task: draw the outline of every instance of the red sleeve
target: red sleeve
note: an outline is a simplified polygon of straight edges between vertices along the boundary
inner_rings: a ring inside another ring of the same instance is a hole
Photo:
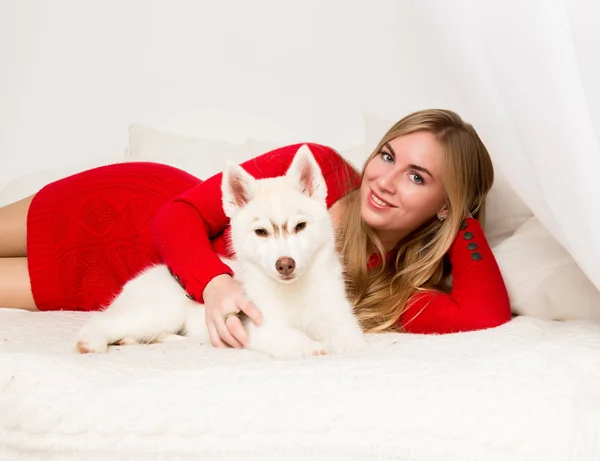
[[[221,179],[223,173],[219,173],[173,199],[160,209],[153,221],[153,232],[158,251],[163,261],[191,298],[203,303],[203,291],[210,280],[220,274],[233,275],[232,270],[222,262],[211,246],[211,239],[223,233],[229,224],[229,220],[224,213],[222,206]],[[329,207],[350,190],[358,185],[360,180],[358,173],[331,148],[313,143],[307,143],[321,168],[328,188],[327,205]],[[297,150],[303,144],[295,144],[276,149],[241,164],[244,169],[257,179],[282,175],[286,172]]]
[[[415,295],[409,303],[409,307],[400,319],[405,331],[413,333],[436,333],[440,334],[484,329],[498,326],[512,319],[508,293],[497,262],[486,239],[480,224],[476,219],[470,218],[465,220],[449,252],[452,269],[452,289],[450,294],[430,291]]]

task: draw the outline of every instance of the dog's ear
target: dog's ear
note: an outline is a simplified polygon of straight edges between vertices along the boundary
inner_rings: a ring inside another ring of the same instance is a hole
[[[316,161],[309,147],[305,144],[298,149],[286,174],[298,184],[301,191],[307,195],[326,203],[327,187],[319,165]]]
[[[254,194],[255,178],[253,177],[241,167],[230,161],[227,161],[222,176],[222,182],[221,186],[222,192],[222,202],[225,215],[230,218],[249,202]]]

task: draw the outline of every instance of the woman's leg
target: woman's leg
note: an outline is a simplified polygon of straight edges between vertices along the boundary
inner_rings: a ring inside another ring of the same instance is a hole
[[[26,246],[27,234],[27,217],[29,208],[33,195],[0,208],[0,307],[18,308],[37,311],[31,290],[27,261],[27,250]]]
[[[26,250],[27,228],[27,217],[30,205],[34,195],[32,195],[21,200],[0,208],[0,258],[15,257],[25,257],[27,253]]]
[[[31,289],[27,261],[27,257],[17,257],[15,258],[0,258],[0,307],[5,308],[16,308],[37,311]]]

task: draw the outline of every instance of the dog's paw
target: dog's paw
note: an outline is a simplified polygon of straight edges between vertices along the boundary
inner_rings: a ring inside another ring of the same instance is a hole
[[[299,359],[307,357],[326,355],[327,353],[327,349],[323,343],[306,338],[306,340],[280,347],[270,353],[274,358],[282,360],[288,360]]]
[[[344,333],[342,334],[338,334],[332,337],[328,342],[328,350],[332,353],[337,354],[348,353],[358,351],[366,347],[367,343],[363,335],[361,334]]]
[[[78,332],[75,342],[75,347],[76,351],[82,354],[93,353],[102,353],[107,352],[109,343],[105,335],[99,330],[95,329],[90,325],[86,325]]]
[[[327,350],[324,344],[318,341],[311,341],[310,343],[306,345],[306,347],[304,351],[304,356],[318,356],[325,355],[327,354]]]
[[[107,352],[108,348],[108,344],[105,340],[97,339],[83,338],[77,340],[76,345],[76,351],[82,354],[93,353],[103,353]]]

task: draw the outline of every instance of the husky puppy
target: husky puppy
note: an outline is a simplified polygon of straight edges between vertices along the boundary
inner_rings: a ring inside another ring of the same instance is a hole
[[[354,351],[366,346],[366,342],[346,295],[341,262],[335,250],[335,235],[326,205],[327,187],[321,171],[308,146],[303,145],[296,154],[286,174],[275,178],[255,179],[240,166],[228,161],[222,176],[222,204],[231,226],[231,242],[236,258],[222,260],[231,267],[249,299],[262,311],[263,321],[259,328],[248,318],[242,320],[249,336],[248,348],[281,359],[291,359],[309,356]],[[82,353],[107,351],[108,345],[164,342],[188,337],[209,341],[203,305],[189,299],[164,265],[157,265],[149,268],[127,283],[121,292],[105,310],[95,313],[76,335],[76,349]]]

